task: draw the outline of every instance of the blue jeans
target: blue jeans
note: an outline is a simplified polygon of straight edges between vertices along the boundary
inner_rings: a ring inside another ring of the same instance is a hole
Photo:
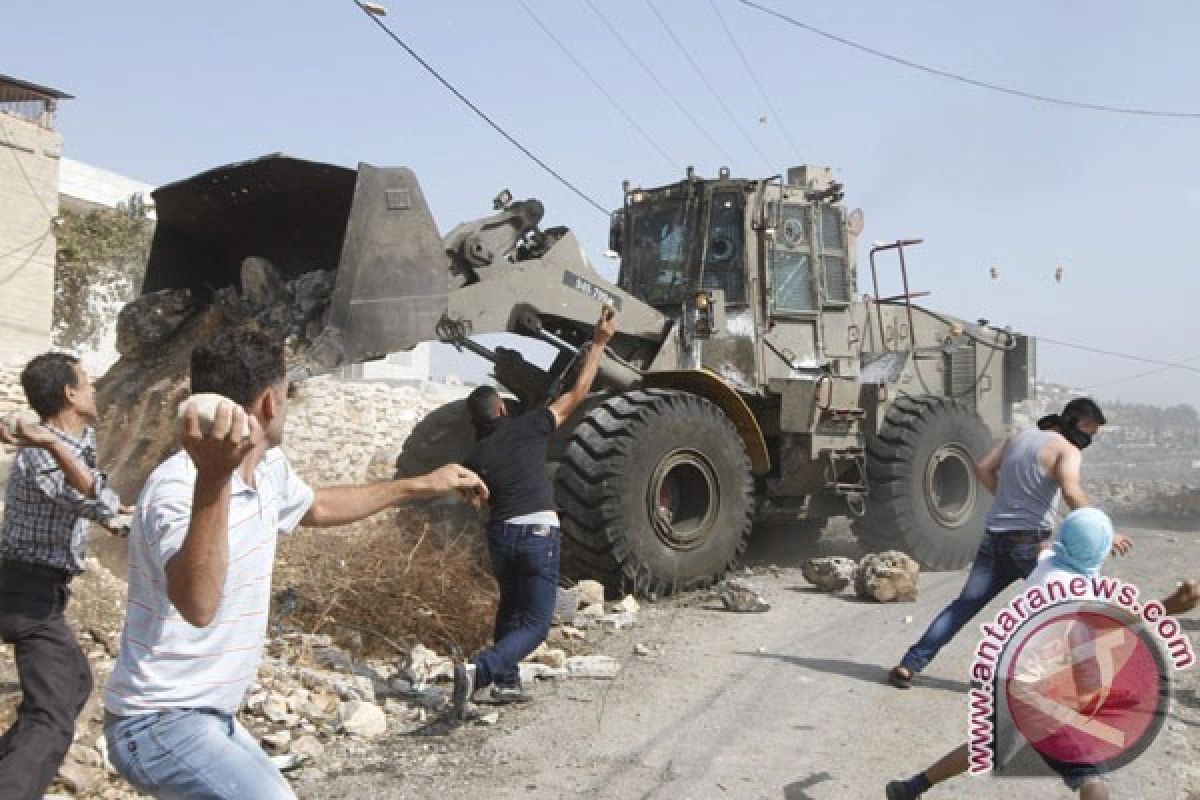
[[[1037,541],[1028,534],[1011,534],[986,532],[966,582],[959,596],[935,618],[918,642],[909,649],[900,664],[915,673],[924,669],[944,646],[981,610],[1013,582],[1027,578],[1034,568],[1043,542],[1051,536],[1051,532],[1044,532]]]
[[[494,629],[494,645],[476,655],[475,686],[480,687],[493,683],[507,687],[520,686],[518,663],[545,640],[554,614],[560,570],[561,534],[557,526],[492,523],[488,527],[488,544],[493,573],[497,581],[500,594]]]
[[[210,709],[174,709],[145,715],[123,717],[107,716],[104,729],[109,758],[120,775],[141,792],[166,800],[250,800],[293,800],[295,796],[282,776],[250,734],[230,715]]]

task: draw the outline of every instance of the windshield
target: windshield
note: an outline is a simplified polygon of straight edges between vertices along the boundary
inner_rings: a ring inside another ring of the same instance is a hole
[[[701,288],[724,290],[726,302],[745,303],[745,289],[742,264],[743,244],[741,193],[734,191],[724,192],[715,192],[712,197],[709,215],[708,238],[700,284]]]
[[[687,231],[684,214],[684,200],[631,208],[631,229],[625,249],[629,280],[629,289],[645,302],[652,305],[677,303],[683,300],[687,283],[686,268]]]

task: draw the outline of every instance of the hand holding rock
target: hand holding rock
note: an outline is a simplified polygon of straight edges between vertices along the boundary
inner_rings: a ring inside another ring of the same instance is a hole
[[[213,394],[201,394],[193,396],[180,405],[181,441],[201,476],[216,478],[228,476],[238,467],[262,435],[257,420],[228,398]]]

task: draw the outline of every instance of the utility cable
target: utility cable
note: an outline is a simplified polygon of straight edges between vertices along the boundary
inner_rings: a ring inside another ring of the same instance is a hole
[[[670,164],[678,170],[682,172],[683,166],[654,140],[640,124],[615,98],[602,84],[523,0],[515,0],[541,30],[579,70],[605,98],[609,103],[649,145]]]
[[[768,173],[772,171],[772,162],[757,145],[738,121],[736,116],[713,86],[691,55],[687,48],[677,36],[671,26],[658,9],[652,0],[646,0],[647,4],[664,28],[671,39],[711,94],[716,100],[735,127],[750,146],[766,164]]]
[[[53,229],[53,225],[49,225],[47,229],[37,235],[25,243],[0,254],[0,258],[6,258],[14,255],[32,246],[37,249]]]
[[[796,164],[803,163],[803,158],[797,145],[786,125],[783,117],[774,106],[767,91],[757,75],[745,53],[738,42],[715,0],[709,0],[709,4],[733,47],[738,54],[749,76],[757,89],[773,119],[777,121],[782,132],[792,149]]]
[[[557,181],[606,217],[609,218],[609,211],[602,205],[546,163],[486,114],[396,34],[374,13],[357,0],[351,0],[364,14],[423,68],[475,114],[527,157]]]
[[[1189,112],[1116,106],[1105,104],[1083,102],[1026,91],[989,82],[918,63],[871,47],[831,33],[750,0],[737,0],[745,6],[785,22],[793,26],[842,45],[907,68],[979,88],[1044,103],[1099,112],[1150,117],[1200,119],[1200,112]]]
[[[24,257],[22,261],[11,269],[2,277],[0,277],[0,286],[7,285],[11,279],[25,269],[42,250],[42,246],[48,238],[50,238],[53,232],[53,226],[51,226],[40,237],[28,255]]]
[[[631,57],[671,101],[677,109],[689,122],[721,155],[727,163],[732,163],[734,159],[715,137],[707,131],[704,127],[670,89],[658,76],[646,62],[602,13],[592,0],[584,0],[594,14],[617,40]]]
[[[1112,385],[1138,379],[1152,375],[1161,373],[1176,368],[1171,366],[1162,366],[1149,370],[1092,384],[1088,384],[1082,387],[1085,389],[1093,389]],[[1181,360],[1185,363],[1200,360],[1200,355],[1198,355]]]
[[[15,162],[18,169],[35,200],[51,221],[57,216],[55,211],[50,209],[40,194],[16,151],[18,147],[5,122],[0,114],[0,132],[3,136],[1,143],[8,149]]]
[[[1044,336],[1035,336],[1039,342],[1046,342],[1068,348],[1159,366],[1165,369],[1177,369],[1191,372],[1200,373],[1200,367],[1192,366],[1182,362],[1169,361],[1133,355],[1067,342]]]

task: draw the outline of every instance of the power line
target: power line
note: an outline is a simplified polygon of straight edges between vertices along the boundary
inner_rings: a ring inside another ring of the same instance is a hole
[[[647,4],[664,28],[671,39],[724,111],[730,120],[751,147],[767,165],[768,171],[773,169],[771,160],[766,156],[741,125],[729,107],[707,78],[686,47],[676,35],[671,26],[657,8],[652,0],[646,0]]]
[[[1166,369],[1177,369],[1191,372],[1200,373],[1200,367],[1191,366],[1183,362],[1168,361],[1123,353],[1063,341],[1048,337],[1034,335],[1039,342],[1045,342],[1069,348],[1142,363],[1156,365]]]
[[[600,212],[607,218],[610,214],[607,209],[560,174],[494,121],[418,54],[373,13],[357,0],[350,0],[390,38],[410,55],[413,59],[474,113],[521,152],[573,193]]]
[[[3,136],[2,144],[8,148],[15,162],[18,169],[35,200],[52,221],[57,214],[49,208],[37,189],[17,152],[17,146],[4,120],[0,117],[0,132]]]
[[[682,172],[682,165],[657,143],[637,121],[593,75],[523,0],[515,0],[534,22],[557,46],[562,52],[580,71],[605,98],[616,111],[640,134],[642,138],[670,164]]]
[[[1085,389],[1093,389],[1112,385],[1142,378],[1174,369],[1174,367],[1168,366],[1163,366],[1149,370],[1084,386]],[[1182,363],[1186,363],[1200,360],[1200,355],[1182,359]]]
[[[670,89],[657,75],[594,4],[592,0],[585,0],[586,4],[618,41],[630,56],[655,83],[659,88],[672,102],[680,112],[707,140],[725,159],[727,163],[732,163],[733,158],[719,142],[716,138],[712,136]]]
[[[18,264],[11,269],[2,277],[0,277],[0,286],[6,285],[12,278],[25,269],[41,251],[42,246],[45,242],[53,233],[53,226],[49,226],[37,241],[32,251]]]
[[[826,39],[898,65],[939,77],[984,89],[1039,102],[1080,109],[1117,114],[1169,118],[1200,118],[1200,112],[1187,112],[1125,107],[1071,100],[1012,88],[921,64],[868,46],[831,33],[750,0],[738,0],[743,5]]]
[[[53,229],[53,224],[44,231],[23,244],[9,250],[0,254],[0,258],[6,258],[15,254],[31,246],[35,246],[35,250],[40,246],[47,236]]]
[[[709,4],[742,62],[749,76],[756,87],[774,120],[777,120],[780,128],[792,149],[797,165],[803,161],[800,151],[789,131],[782,116],[775,108],[767,92],[722,14],[715,0],[709,0]]]

